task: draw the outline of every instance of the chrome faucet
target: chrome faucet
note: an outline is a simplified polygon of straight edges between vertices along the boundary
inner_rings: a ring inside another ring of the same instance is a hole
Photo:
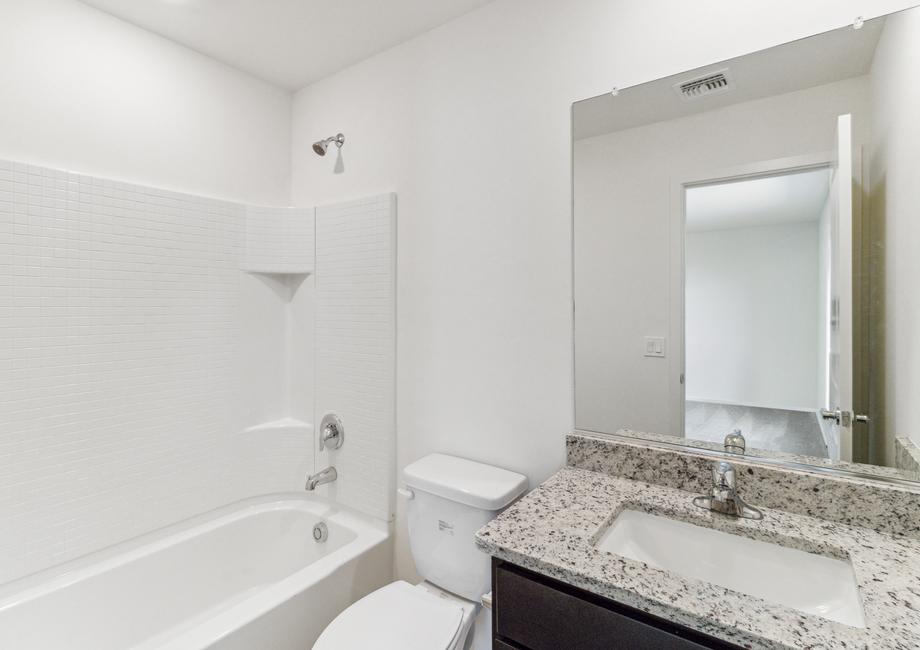
[[[724,448],[726,452],[732,453],[740,455],[744,455],[746,450],[746,441],[740,429],[735,429],[729,434],[725,436],[724,443]]]
[[[701,508],[741,518],[759,520],[763,518],[763,512],[745,503],[736,490],[736,475],[734,465],[724,461],[718,461],[713,465],[712,472],[713,485],[708,496],[698,496],[693,499],[693,504]]]
[[[335,468],[331,466],[307,477],[305,488],[308,491],[313,491],[319,485],[331,483],[337,479],[337,472]]]
[[[344,439],[344,427],[340,418],[333,413],[328,413],[323,418],[321,424],[321,431],[319,443],[320,452],[328,448],[332,450],[337,450],[343,445]]]

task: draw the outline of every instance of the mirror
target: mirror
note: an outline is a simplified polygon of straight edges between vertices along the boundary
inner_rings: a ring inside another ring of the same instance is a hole
[[[878,477],[918,479],[920,457],[920,174],[920,9],[912,9],[587,100],[573,105],[576,429],[618,434],[731,452],[743,442],[746,454],[859,472]]]

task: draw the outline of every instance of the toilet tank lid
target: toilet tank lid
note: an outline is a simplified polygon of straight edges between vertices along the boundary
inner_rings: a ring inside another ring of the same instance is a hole
[[[404,478],[407,486],[467,505],[485,510],[498,510],[508,505],[527,490],[527,478],[521,474],[485,464],[444,454],[435,453],[424,457],[408,465],[404,470]]]

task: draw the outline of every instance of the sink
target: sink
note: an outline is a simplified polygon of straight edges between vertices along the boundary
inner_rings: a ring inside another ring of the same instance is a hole
[[[619,514],[596,542],[596,548],[687,577],[700,580],[854,627],[866,627],[852,565],[847,561],[810,553],[711,529],[664,517],[627,509]]]

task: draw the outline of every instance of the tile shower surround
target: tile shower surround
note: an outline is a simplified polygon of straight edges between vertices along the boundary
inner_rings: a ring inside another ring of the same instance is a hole
[[[252,494],[301,489],[304,472],[313,470],[313,441],[302,436],[244,434],[240,412],[247,388],[239,370],[241,300],[240,273],[245,261],[270,259],[279,271],[312,265],[313,210],[259,208],[0,160],[0,522],[0,583],[16,578]],[[387,496],[354,490],[348,504],[380,516],[388,515]],[[389,436],[391,425],[352,435]],[[349,462],[367,472],[372,465],[353,457]],[[285,244],[272,252],[271,237]],[[384,480],[372,474],[374,489]],[[373,454],[387,444],[376,440]],[[254,234],[264,224],[275,226]],[[351,242],[363,250],[359,237]]]
[[[316,208],[316,236],[323,245],[317,247],[316,268],[316,395],[317,419],[327,412],[342,414],[347,441],[339,451],[318,454],[317,469],[335,463],[339,476],[334,484],[322,488],[339,502],[386,520],[395,507],[395,297],[395,195],[388,194],[355,201]]]

